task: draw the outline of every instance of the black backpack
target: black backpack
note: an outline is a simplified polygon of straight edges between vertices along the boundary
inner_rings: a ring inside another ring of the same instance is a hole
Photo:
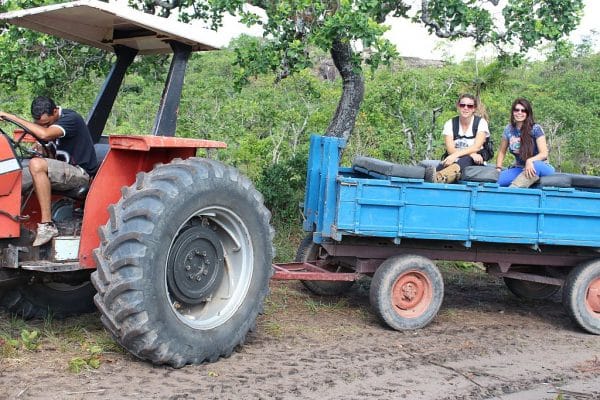
[[[490,133],[490,135],[486,139],[481,150],[477,152],[482,156],[484,161],[488,161],[494,157],[494,148]],[[453,140],[457,140],[459,137],[459,116],[452,118]],[[478,131],[478,128],[481,117],[475,115],[472,127],[472,137],[475,137]],[[443,158],[447,157],[449,153],[446,152]]]

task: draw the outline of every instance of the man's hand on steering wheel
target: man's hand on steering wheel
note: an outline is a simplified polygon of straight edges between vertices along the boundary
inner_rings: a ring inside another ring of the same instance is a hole
[[[15,125],[19,128],[23,130],[23,132],[17,140],[10,139],[14,147],[20,151],[22,159],[26,157],[22,156],[26,153],[36,157],[51,158],[55,158],[56,152],[56,147],[54,143],[45,141],[36,136],[36,135],[23,125],[11,118],[10,115],[4,112],[0,111],[0,120],[9,122]],[[36,142],[31,148],[24,145],[22,140],[29,134]],[[10,136],[0,128],[1,133],[10,138]]]

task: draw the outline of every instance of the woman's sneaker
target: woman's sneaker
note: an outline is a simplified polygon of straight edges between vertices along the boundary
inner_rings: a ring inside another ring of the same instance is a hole
[[[47,223],[38,223],[36,237],[33,243],[34,247],[40,246],[47,243],[54,237],[59,235],[58,229],[52,221]]]

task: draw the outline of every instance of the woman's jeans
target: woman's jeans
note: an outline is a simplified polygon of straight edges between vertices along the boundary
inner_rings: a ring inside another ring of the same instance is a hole
[[[524,169],[524,167],[514,166],[502,171],[501,171],[497,182],[499,186],[504,187],[508,187],[512,182]],[[534,161],[534,166],[537,176],[541,177],[551,175],[555,173],[555,169],[549,164],[543,161]]]

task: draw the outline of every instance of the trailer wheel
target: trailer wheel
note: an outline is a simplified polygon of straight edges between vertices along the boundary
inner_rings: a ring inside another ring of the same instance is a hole
[[[443,278],[437,266],[430,260],[424,257],[413,255],[402,255],[388,258],[379,266],[372,279],[370,290],[370,301],[377,314],[387,325],[396,330],[412,330],[424,327],[435,317],[442,303],[444,291]]]
[[[505,277],[503,279],[505,284],[509,290],[511,292],[516,296],[522,299],[535,300],[541,300],[549,298],[560,290],[560,286],[541,283]],[[534,273],[541,270],[539,267],[520,266],[514,266],[513,269],[519,272]],[[542,268],[543,273],[549,276],[556,276],[552,269],[548,268]]]
[[[109,207],[110,221],[100,230],[101,246],[94,251],[98,269],[91,278],[98,291],[95,301],[102,315],[102,322],[121,345],[138,357],[156,363],[180,367],[191,363],[212,362],[230,355],[235,348],[243,343],[248,332],[254,328],[268,290],[272,269],[273,250],[272,245],[273,231],[269,223],[270,214],[263,204],[263,197],[248,180],[235,169],[211,160],[192,158],[159,166],[147,173],[138,174],[135,184],[123,190],[123,197],[116,205]]]
[[[0,306],[11,314],[17,315],[25,319],[30,319],[37,318],[42,319],[50,316],[59,319],[91,312],[96,310],[93,299],[95,292],[90,280],[79,284],[73,284],[54,282],[38,282],[30,284],[24,284],[17,287],[12,287],[2,294],[0,302]]]
[[[336,296],[345,293],[351,288],[354,282],[352,281],[312,281],[301,280],[302,283],[308,290],[317,295],[324,296]],[[318,260],[320,246],[313,242],[311,233],[303,239],[298,248],[295,260],[296,262],[313,261]]]
[[[572,320],[583,329],[590,333],[600,335],[600,259],[585,262],[574,269],[568,274],[563,290],[563,304]]]

